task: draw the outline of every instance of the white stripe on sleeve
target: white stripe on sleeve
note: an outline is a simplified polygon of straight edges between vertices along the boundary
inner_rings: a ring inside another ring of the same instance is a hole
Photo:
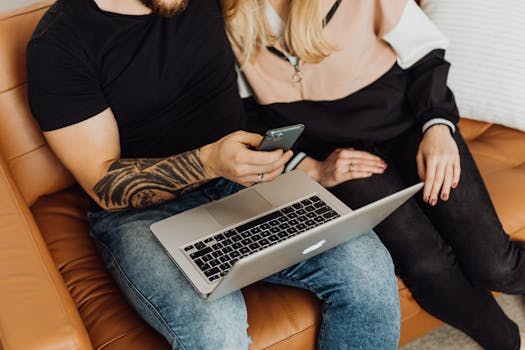
[[[288,163],[285,169],[284,170],[285,173],[289,172],[295,169],[302,160],[307,156],[306,153],[302,152],[300,152],[292,158]]]
[[[451,133],[455,133],[456,128],[454,124],[450,121],[446,119],[442,118],[434,118],[426,122],[422,127],[422,133],[426,133],[424,132],[434,125],[441,124],[447,125],[451,129]]]

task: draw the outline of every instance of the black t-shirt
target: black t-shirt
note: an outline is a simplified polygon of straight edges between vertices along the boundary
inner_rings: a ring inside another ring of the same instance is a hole
[[[100,9],[93,0],[58,0],[45,15],[34,32],[27,50],[29,98],[32,111],[43,131],[58,129],[87,119],[110,107],[115,116],[120,131],[121,156],[125,158],[142,157],[164,157],[197,148],[243,127],[243,111],[237,88],[233,54],[226,36],[219,3],[212,0],[190,0],[186,11],[170,19],[152,15],[134,16],[106,12]]]

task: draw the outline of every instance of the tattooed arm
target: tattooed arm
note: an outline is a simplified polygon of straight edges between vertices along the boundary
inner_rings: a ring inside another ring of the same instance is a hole
[[[93,190],[105,208],[118,209],[150,207],[174,198],[187,191],[195,188],[204,183],[208,180],[202,163],[199,157],[199,151],[195,150],[163,159],[121,159],[114,162],[109,168],[106,175],[94,186]]]
[[[291,153],[279,151],[269,152],[257,152],[249,149],[258,144],[262,138],[260,135],[239,131],[226,136],[215,142],[197,149],[166,158],[121,159],[118,127],[112,112],[109,108],[94,117],[64,128],[44,133],[50,146],[58,157],[70,171],[87,193],[105,210],[120,210],[134,208],[145,208],[157,205],[175,198],[188,191],[197,187],[214,178],[223,177],[247,186],[257,182],[259,173],[265,173],[264,181],[270,181],[281,173],[287,160],[291,157]]]

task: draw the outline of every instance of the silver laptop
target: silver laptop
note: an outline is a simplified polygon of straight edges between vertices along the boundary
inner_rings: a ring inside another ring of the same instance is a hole
[[[200,295],[209,300],[214,300],[318,254],[369,231],[414,194],[423,187],[422,183],[410,187],[353,211],[318,183],[301,171],[294,171],[282,175],[273,181],[256,185],[219,200],[211,202],[152,224],[150,228],[169,255]]]

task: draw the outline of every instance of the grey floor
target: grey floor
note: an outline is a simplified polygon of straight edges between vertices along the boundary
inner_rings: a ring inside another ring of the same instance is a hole
[[[419,339],[400,348],[400,350],[481,350],[481,348],[469,337],[449,326],[446,325],[439,328]],[[516,296],[502,295],[497,298],[498,302],[505,311],[507,315],[519,325],[521,330],[525,330],[525,297],[521,296]]]

